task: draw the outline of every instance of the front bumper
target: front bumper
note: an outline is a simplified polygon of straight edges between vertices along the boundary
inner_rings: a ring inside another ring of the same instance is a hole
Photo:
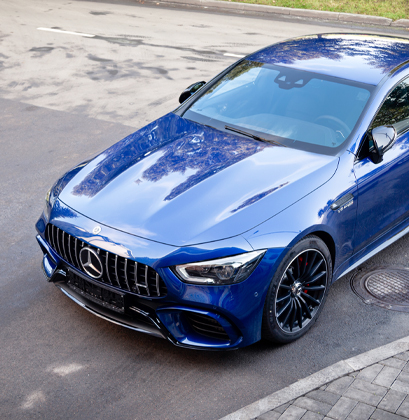
[[[37,240],[44,254],[42,266],[46,277],[75,302],[90,312],[106,320],[133,330],[146,333],[163,338],[178,346],[199,349],[213,350],[234,349],[254,343],[261,338],[261,322],[264,301],[275,264],[283,250],[277,248],[268,251],[259,265],[249,278],[241,283],[228,286],[213,286],[191,285],[181,282],[168,267],[172,265],[193,261],[198,258],[203,259],[248,251],[252,250],[247,243],[243,246],[240,240],[230,241],[220,241],[216,249],[213,244],[193,247],[177,248],[134,237],[107,227],[103,227],[103,237],[91,233],[95,223],[59,202],[48,221],[44,213],[37,223]],[[51,223],[90,246],[104,247],[107,251],[125,255],[152,267],[158,272],[166,284],[168,294],[159,297],[139,296],[134,293],[125,291],[111,285],[103,284],[91,278],[57,253],[46,239],[45,232],[47,223]],[[112,293],[123,296],[124,304],[120,312],[88,291],[91,287],[101,288],[105,294]],[[82,288],[74,287],[70,279],[73,274],[84,281],[87,286]],[[67,220],[68,211],[75,216],[72,220]],[[144,254],[143,258],[133,257]],[[217,335],[219,329],[224,334]]]

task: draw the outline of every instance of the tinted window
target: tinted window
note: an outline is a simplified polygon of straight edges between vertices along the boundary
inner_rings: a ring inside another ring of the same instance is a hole
[[[365,85],[323,75],[255,62],[245,61],[235,67],[202,95],[184,114],[185,118],[222,129],[227,125],[241,128],[267,138],[275,139],[288,146],[321,152],[339,147],[348,138],[369,98],[372,87]]]
[[[407,78],[397,86],[393,90],[388,96],[383,104],[371,126],[371,129],[380,126],[389,125],[393,125],[398,133],[407,130],[409,127],[409,78]]]

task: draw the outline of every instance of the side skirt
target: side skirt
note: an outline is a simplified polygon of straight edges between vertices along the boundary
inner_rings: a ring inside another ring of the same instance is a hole
[[[372,257],[405,235],[409,232],[409,226],[408,226],[393,236],[359,259],[352,265],[341,273],[342,274],[337,275],[334,281],[347,274]]]

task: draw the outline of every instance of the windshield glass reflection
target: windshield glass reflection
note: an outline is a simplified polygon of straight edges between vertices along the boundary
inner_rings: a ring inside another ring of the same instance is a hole
[[[321,148],[337,148],[349,137],[370,96],[371,86],[314,73],[249,61],[243,61],[234,68],[203,94],[184,115],[186,118],[219,128],[228,129],[228,126],[236,126],[251,132],[266,134],[288,146],[295,147],[302,143],[310,145],[310,149],[317,151]]]

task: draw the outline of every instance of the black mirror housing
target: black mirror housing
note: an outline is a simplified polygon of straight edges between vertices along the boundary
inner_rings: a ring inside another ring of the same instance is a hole
[[[179,98],[179,103],[181,104],[184,102],[191,96],[199,90],[202,86],[206,84],[205,80],[200,82],[197,82],[191,85],[185,89],[182,93]]]
[[[373,141],[373,148],[370,154],[371,160],[376,164],[381,162],[383,158],[385,151],[389,149],[393,144],[396,138],[397,134],[395,128],[392,126],[380,126],[372,129],[371,133]]]

